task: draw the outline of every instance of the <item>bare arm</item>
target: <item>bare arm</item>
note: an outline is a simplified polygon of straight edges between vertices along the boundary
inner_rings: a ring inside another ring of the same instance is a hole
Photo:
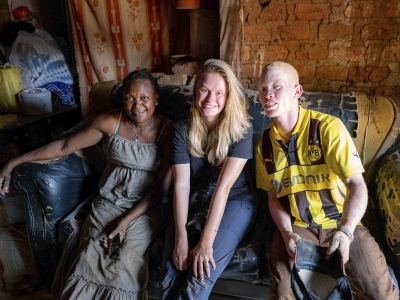
[[[268,203],[270,212],[273,219],[285,242],[286,248],[289,256],[293,257],[295,252],[297,242],[302,238],[293,232],[292,229],[291,218],[288,212],[287,213],[279,202],[275,194],[276,193],[268,192]]]
[[[18,164],[39,160],[48,160],[62,157],[70,154],[77,150],[97,144],[103,137],[103,136],[112,134],[117,119],[112,113],[98,116],[85,128],[79,132],[65,139],[55,141],[37,149],[12,159],[8,162],[5,165],[0,172],[0,193],[4,195],[8,190],[10,183],[11,172]]]
[[[106,237],[103,241],[103,246],[107,249],[108,244],[117,233],[120,233],[121,237],[121,241],[124,239],[128,225],[134,220],[148,211],[164,197],[167,193],[172,181],[172,171],[169,163],[171,134],[173,126],[171,122],[165,129],[159,141],[159,145],[162,147],[163,151],[160,168],[157,175],[156,183],[153,189],[141,199],[139,203],[132,209],[120,220],[118,222],[116,226],[108,235],[108,241]]]
[[[341,225],[346,227],[353,233],[357,225],[361,220],[366,210],[368,199],[368,193],[366,185],[362,175],[358,174],[345,180],[344,183],[347,190],[346,198],[344,204]],[[343,258],[345,263],[349,260],[349,251],[351,240],[344,232],[338,231],[334,235],[330,246],[327,252],[327,256],[330,257],[338,247],[342,252]]]
[[[208,216],[199,243],[192,252],[194,276],[199,276],[200,280],[204,280],[203,270],[203,266],[207,276],[210,276],[210,268],[208,263],[204,264],[206,262],[210,262],[214,270],[215,268],[215,262],[212,255],[213,251],[212,247],[225,209],[229,193],[233,185],[242,171],[247,161],[247,159],[232,157],[228,157],[225,161],[222,168],[215,191],[211,200]]]
[[[173,260],[178,270],[186,270],[189,266],[189,248],[186,227],[189,205],[190,183],[190,164],[178,164],[172,166],[174,178],[174,199],[173,203],[175,227],[175,245],[173,255]]]

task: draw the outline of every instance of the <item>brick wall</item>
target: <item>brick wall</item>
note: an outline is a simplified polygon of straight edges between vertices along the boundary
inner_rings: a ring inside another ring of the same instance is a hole
[[[312,91],[339,92],[349,92],[356,91],[380,95],[394,96],[400,98],[400,0],[248,0],[243,2],[244,18],[244,47],[241,76],[245,87],[254,89],[257,85],[257,79],[264,65],[273,60],[284,60],[295,66],[299,73],[301,83],[305,90]]]

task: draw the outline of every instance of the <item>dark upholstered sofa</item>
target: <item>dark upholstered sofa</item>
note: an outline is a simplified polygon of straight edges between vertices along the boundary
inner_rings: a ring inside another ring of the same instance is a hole
[[[304,92],[298,103],[304,107],[328,113],[341,119],[349,130],[366,168],[365,178],[369,187],[370,201],[364,221],[381,245],[396,276],[400,279],[400,203],[399,195],[400,181],[400,147],[398,143],[400,125],[397,99],[377,96],[371,97],[361,93],[343,94]],[[104,163],[100,147],[92,147],[56,160],[27,163],[19,166],[13,172],[14,185],[24,193],[29,241],[38,272],[45,284],[49,287],[54,276],[64,246],[69,235],[81,225],[91,207],[91,201],[96,193],[98,180]],[[267,265],[270,242],[275,226],[268,213],[267,206],[267,198],[264,192],[258,190],[259,206],[256,223],[248,236],[239,246],[225,271],[215,285],[211,299],[268,299],[268,269]],[[156,111],[176,122],[189,109],[193,86],[183,86],[163,85],[160,90],[160,100]],[[99,113],[122,106],[122,93],[119,82],[111,81],[96,84],[91,91],[90,95],[92,110]],[[150,280],[148,286],[150,297],[157,297],[158,281],[158,271],[160,266],[163,241],[163,229],[150,247]],[[272,121],[264,113],[259,101],[257,91],[245,90],[250,105],[249,110],[254,126],[254,143],[263,130]],[[165,199],[160,204],[165,215],[170,212],[170,200]],[[86,120],[62,135],[71,134],[86,124]]]

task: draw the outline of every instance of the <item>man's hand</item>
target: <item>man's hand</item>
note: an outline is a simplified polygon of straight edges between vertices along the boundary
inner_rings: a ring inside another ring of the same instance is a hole
[[[296,250],[297,244],[301,238],[299,235],[291,231],[289,232],[285,232],[285,234],[282,234],[282,236],[285,242],[287,253],[288,251],[289,256],[293,258]]]
[[[349,253],[350,243],[351,243],[350,239],[344,232],[338,231],[333,235],[332,239],[331,244],[326,253],[326,259],[330,259],[334,253],[337,249],[340,249],[342,254],[344,265],[349,259]]]

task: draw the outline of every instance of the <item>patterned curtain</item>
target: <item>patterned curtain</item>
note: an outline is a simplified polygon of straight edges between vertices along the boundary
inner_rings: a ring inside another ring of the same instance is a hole
[[[151,72],[165,72],[169,70],[169,38],[167,21],[173,12],[171,6],[168,1],[150,0],[75,0],[69,1],[74,39],[74,46],[79,78],[80,97],[82,116],[85,118],[92,114],[88,101],[88,97],[91,86],[99,81],[122,80],[128,73],[137,69],[146,68]]]

